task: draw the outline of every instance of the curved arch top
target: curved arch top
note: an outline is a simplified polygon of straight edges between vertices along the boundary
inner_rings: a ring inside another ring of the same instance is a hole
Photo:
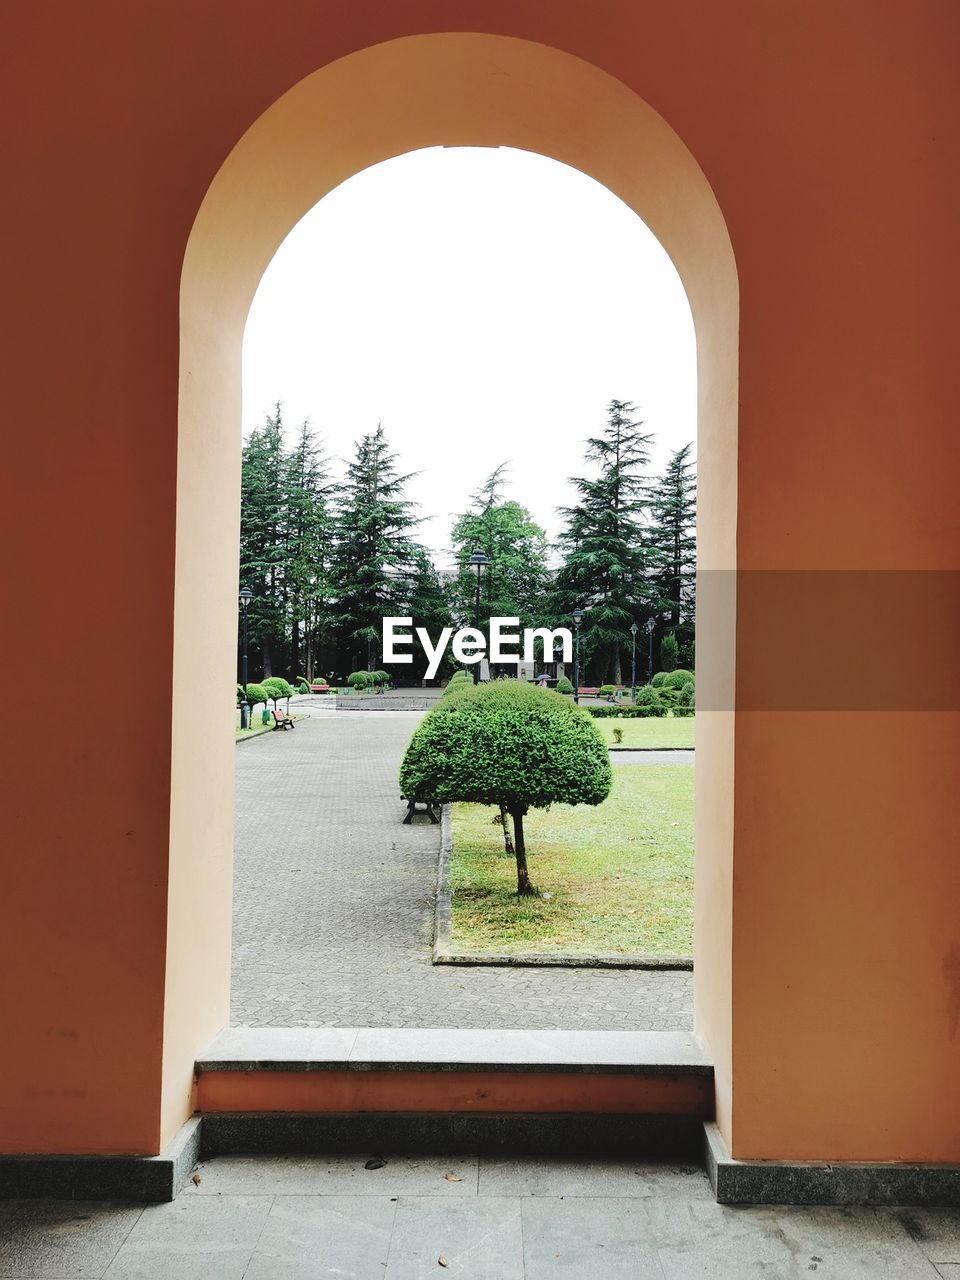
[[[210,811],[209,796],[232,796],[232,743],[219,737],[219,713],[197,716],[195,691],[221,671],[223,696],[230,696],[236,587],[242,335],[249,307],[263,272],[286,233],[329,191],[362,169],[405,152],[433,146],[511,147],[542,154],[585,172],[611,190],[640,216],[671,256],[687,292],[696,331],[698,372],[699,568],[732,568],[736,565],[736,509],[738,289],[733,249],[719,205],[699,163],[669,124],[625,84],[578,57],[535,42],[478,33],[440,33],[407,37],[370,46],[321,68],[291,88],[250,126],[212,180],[189,236],[182,274],[171,840],[168,956],[181,954],[171,935],[190,936],[194,962],[186,975],[168,961],[164,1059],[164,1130],[170,1132],[185,1114],[194,1049],[211,1036],[229,984],[231,820],[228,803]],[[730,1049],[729,1007],[733,805],[733,712],[698,717],[697,900],[698,1025],[715,1053],[721,1122]],[[713,706],[731,707],[734,666],[735,619],[731,599],[715,603],[704,597],[698,611],[698,693]],[[197,865],[196,830],[210,833],[201,865]],[[208,974],[206,999],[198,999],[196,973]],[[195,955],[200,936],[206,955]]]

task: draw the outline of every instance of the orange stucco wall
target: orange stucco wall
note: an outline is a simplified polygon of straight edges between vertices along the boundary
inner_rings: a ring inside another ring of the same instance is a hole
[[[293,86],[332,61],[392,38],[441,31],[493,32],[564,50],[628,87],[683,140],[715,194],[735,254],[740,297],[736,560],[740,568],[959,568],[956,491],[960,370],[953,344],[959,178],[950,151],[958,117],[958,13],[954,4],[740,0],[664,5],[647,0],[504,0],[351,4],[225,0],[145,6],[48,0],[7,17],[2,109],[6,318],[5,666],[37,683],[11,700],[42,711],[4,736],[3,890],[0,897],[1,1150],[17,1151],[154,1151],[189,1106],[189,1059],[225,1016],[224,935],[229,931],[220,848],[229,823],[229,788],[202,821],[169,798],[191,790],[174,707],[175,569],[179,681],[193,671],[184,642],[199,593],[184,535],[207,536],[190,483],[203,465],[203,438],[178,439],[181,387],[179,290],[187,243],[206,193],[238,140]],[[717,1108],[735,1155],[960,1160],[956,815],[957,711],[744,711],[716,718],[708,749],[735,760],[730,856],[700,867],[698,1021],[713,1049],[724,1098]],[[808,633],[770,636],[749,600],[736,615],[738,687],[775,653],[785,671]],[[184,322],[198,324],[219,371],[237,357],[219,347],[214,294]],[[946,634],[954,622],[947,599],[904,621],[904,633]],[[840,634],[828,658],[855,665],[862,637]],[[225,603],[233,584],[217,580],[213,599]],[[590,168],[603,165],[604,147],[595,139]],[[940,672],[946,706],[955,673]],[[891,644],[891,673],[906,656]]]

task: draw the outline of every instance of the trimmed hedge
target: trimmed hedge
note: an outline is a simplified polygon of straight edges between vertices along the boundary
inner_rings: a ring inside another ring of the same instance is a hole
[[[359,689],[364,689],[370,687],[373,683],[373,673],[365,670],[361,670],[350,673],[347,679],[347,684],[350,688]]]
[[[688,670],[678,669],[666,674],[662,683],[665,687],[679,690],[685,685],[694,683],[694,674]]]
[[[605,697],[615,696],[619,687],[612,684],[604,684],[599,687],[598,692],[598,696]]]
[[[574,693],[574,689],[570,680],[565,676],[560,676],[555,687],[557,692],[564,695],[569,695]]]
[[[301,694],[309,694],[310,690],[309,684],[305,678],[301,677],[298,682],[297,687],[297,691]]]
[[[657,689],[650,686],[643,686],[637,690],[634,705],[631,709],[637,717],[661,717],[665,715],[667,709]]]
[[[374,686],[387,686],[390,682],[390,677],[389,673],[383,670],[377,670],[372,673],[372,682]]]

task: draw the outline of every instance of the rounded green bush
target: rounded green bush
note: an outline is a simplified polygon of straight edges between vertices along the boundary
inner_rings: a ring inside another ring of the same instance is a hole
[[[609,697],[614,696],[617,692],[617,686],[610,684],[603,684],[598,691],[598,696],[605,697]]]
[[[354,689],[365,689],[371,686],[373,682],[373,673],[365,670],[351,672],[347,679],[348,686]]]
[[[377,670],[371,673],[373,686],[384,686],[390,683],[390,676],[388,672],[381,670]]]
[[[529,807],[545,807],[554,803],[599,805],[609,793],[612,777],[605,742],[587,715],[561,695],[515,679],[477,685],[452,699],[440,701],[425,717],[411,739],[401,767],[400,782],[402,794],[442,803],[459,800],[504,806],[525,813]]]
[[[246,687],[246,692],[247,700],[252,707],[263,702],[265,707],[269,699],[269,695],[263,684],[257,683],[249,683]]]
[[[682,669],[676,669],[666,675],[663,683],[666,687],[680,690],[685,684],[694,684],[694,676],[692,672]]]
[[[558,680],[556,686],[556,692],[565,695],[573,694],[574,690],[572,683],[566,676],[561,676]]]
[[[666,681],[669,673],[665,671],[659,671],[653,677],[651,683],[654,688],[660,688]]]
[[[269,698],[276,704],[280,699],[288,696],[287,692],[290,688],[286,681],[279,677],[270,677],[263,680],[261,683]]]
[[[637,715],[644,717],[657,717],[666,715],[666,707],[658,690],[651,685],[641,687],[637,690],[634,710]]]
[[[300,677],[297,685],[297,689],[300,694],[308,694],[310,691],[309,685],[305,678]]]
[[[237,706],[239,706],[246,701],[246,696],[243,687],[237,682],[236,689],[236,700]]]

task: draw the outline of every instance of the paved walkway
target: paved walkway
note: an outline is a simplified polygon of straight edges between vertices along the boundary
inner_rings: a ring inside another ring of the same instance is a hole
[[[695,1277],[731,1280],[956,1280],[960,1273],[960,1212],[948,1209],[794,1208],[728,1208],[713,1203],[704,1174],[696,1168],[625,1162],[387,1157],[383,1168],[365,1170],[365,1155],[221,1157],[201,1165],[198,1178],[173,1203],[149,1206],[43,1200],[0,1203],[0,1277],[48,1280],[82,1277],[109,1280],[302,1280],[322,1276],[374,1280],[430,1280],[446,1276],[470,1280],[690,1280]]]
[[[692,1026],[692,980],[689,972],[466,968],[430,964],[439,827],[403,824],[397,777],[400,759],[420,714],[405,712],[337,713],[305,700],[294,709],[307,715],[293,731],[264,735],[238,746],[232,1014],[233,1025],[686,1030]]]

